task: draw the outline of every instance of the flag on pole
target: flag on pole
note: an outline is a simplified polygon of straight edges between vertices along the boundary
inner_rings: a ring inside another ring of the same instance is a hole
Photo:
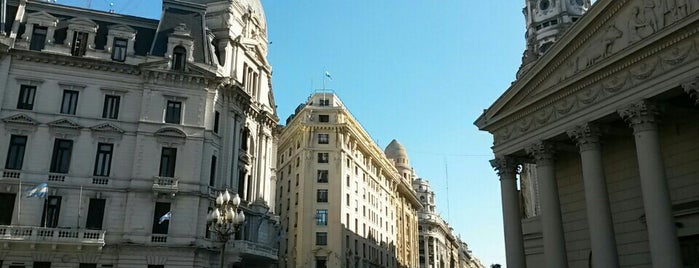
[[[161,224],[165,221],[167,220],[168,222],[171,218],[171,213],[169,210],[167,213],[160,217],[159,222],[159,224]]]
[[[325,71],[325,77],[327,77],[331,82],[333,79],[331,75],[328,71]]]
[[[36,187],[29,188],[27,189],[26,196],[27,198],[36,197],[46,197],[48,194],[48,187],[47,183],[42,183],[35,186]]]

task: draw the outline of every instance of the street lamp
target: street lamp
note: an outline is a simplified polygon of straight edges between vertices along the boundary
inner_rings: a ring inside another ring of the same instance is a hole
[[[219,193],[216,199],[216,208],[209,214],[207,219],[209,230],[215,232],[218,238],[222,243],[220,255],[220,267],[224,268],[224,257],[226,244],[232,234],[236,233],[245,220],[245,216],[243,211],[238,211],[238,207],[241,201],[237,193],[232,198],[227,189],[224,193],[220,192]]]

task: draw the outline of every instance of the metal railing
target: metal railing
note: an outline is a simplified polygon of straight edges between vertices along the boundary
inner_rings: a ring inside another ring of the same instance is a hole
[[[273,247],[268,246],[263,244],[250,241],[242,240],[230,240],[235,245],[229,250],[253,255],[264,256],[271,259],[278,259],[278,249]]]
[[[51,228],[26,226],[18,226],[0,225],[0,241],[13,241],[20,242],[43,243],[77,244],[91,244],[101,246],[105,245],[105,239],[104,241],[106,231],[102,230],[72,229]]]

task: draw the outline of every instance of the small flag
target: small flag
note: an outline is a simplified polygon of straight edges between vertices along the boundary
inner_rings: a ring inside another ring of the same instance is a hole
[[[28,188],[27,191],[26,196],[27,198],[36,197],[46,197],[48,194],[48,187],[47,183],[42,183],[35,186],[36,187]]]
[[[162,216],[161,216],[159,220],[159,224],[161,224],[165,221],[167,220],[168,222],[171,218],[171,213],[170,211],[168,212]]]
[[[326,77],[330,80],[332,81],[333,79],[331,75],[328,71],[325,71],[325,77]]]

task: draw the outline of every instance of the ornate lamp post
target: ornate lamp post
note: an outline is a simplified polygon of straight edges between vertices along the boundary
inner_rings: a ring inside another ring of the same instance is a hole
[[[216,199],[216,207],[208,216],[208,220],[209,230],[215,232],[218,238],[222,243],[220,255],[220,267],[224,268],[224,257],[226,244],[232,234],[236,233],[245,220],[245,216],[242,210],[238,212],[238,207],[241,201],[237,193],[232,198],[227,189],[224,193],[220,192],[219,193]]]

